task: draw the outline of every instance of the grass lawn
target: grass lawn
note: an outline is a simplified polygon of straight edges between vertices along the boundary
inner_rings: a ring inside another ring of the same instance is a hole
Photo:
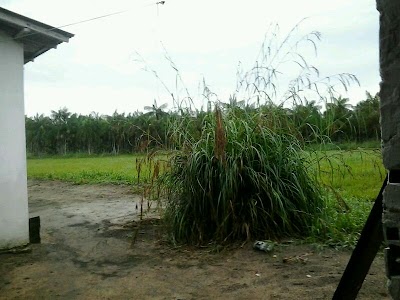
[[[94,183],[129,184],[148,182],[151,178],[155,162],[148,163],[145,155],[123,155],[119,156],[93,157],[71,158],[65,158],[59,157],[38,159],[40,158],[28,159],[28,178],[37,179],[54,179],[72,182],[77,184]],[[162,161],[163,157],[157,158]]]
[[[123,155],[119,156],[94,157],[72,158],[65,158],[59,157],[38,159],[40,158],[28,159],[28,177],[39,179],[55,179],[73,182],[77,184],[92,183],[132,184],[138,182],[138,165],[141,165],[139,182],[146,182],[151,179],[152,173],[154,169],[154,162],[149,164],[145,155]],[[379,151],[369,150],[337,151],[315,152],[318,158],[314,160],[319,162],[319,168],[321,171],[321,180],[329,189],[333,188],[345,199],[355,198],[359,199],[372,200],[376,198],[382,183],[385,176],[385,171],[382,165],[381,159]],[[163,161],[166,156],[157,158]],[[163,164],[160,168],[162,172]]]
[[[383,165],[380,151],[376,150],[353,150],[351,151],[330,151],[317,153],[315,154],[321,158],[320,163],[321,174],[320,179],[329,189],[333,189],[346,199],[355,198],[369,200],[374,200],[378,194],[386,174]]]

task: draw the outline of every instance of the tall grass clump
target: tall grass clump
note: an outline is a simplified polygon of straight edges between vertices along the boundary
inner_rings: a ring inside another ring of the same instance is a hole
[[[320,38],[320,32],[313,32],[294,38],[298,33],[298,24],[283,39],[279,40],[278,27],[273,28],[266,36],[255,64],[247,72],[243,72],[240,64],[237,75],[237,87],[227,103],[221,102],[205,83],[203,96],[207,102],[207,111],[193,109],[190,95],[183,101],[172,97],[180,113],[175,122],[171,123],[170,136],[175,142],[175,154],[171,157],[169,170],[164,174],[162,181],[168,198],[165,217],[173,239],[178,242],[201,244],[212,241],[221,242],[254,238],[278,238],[286,236],[308,236],[325,206],[322,189],[317,179],[317,172],[312,172],[312,155],[304,153],[305,145],[315,143],[330,143],[327,135],[329,124],[309,124],[311,135],[305,138],[295,124],[290,106],[311,103],[327,103],[336,97],[339,83],[345,90],[352,81],[358,82],[353,74],[341,73],[331,76],[321,76],[319,70],[307,62],[300,50],[307,46],[316,51],[316,43]],[[204,116],[199,136],[193,136],[194,115]],[[182,81],[177,68],[168,55],[167,57],[176,73],[177,83]],[[291,80],[285,72],[290,72]]]
[[[229,240],[246,240],[252,238],[276,238],[284,236],[305,234],[310,230],[314,217],[319,214],[323,202],[319,188],[314,179],[307,173],[304,165],[305,161],[301,146],[297,139],[289,132],[279,131],[271,125],[271,121],[262,113],[246,114],[236,109],[224,113],[217,107],[214,114],[209,114],[204,121],[202,135],[198,141],[192,144],[191,148],[179,152],[174,157],[166,180],[169,191],[169,198],[166,216],[175,240],[193,243],[202,243],[212,240],[221,242]]]

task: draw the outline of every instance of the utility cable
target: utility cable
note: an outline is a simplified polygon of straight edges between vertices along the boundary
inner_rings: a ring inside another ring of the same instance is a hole
[[[130,11],[134,9],[132,8],[128,9],[114,12],[107,14],[98,16],[67,24],[55,27],[49,29],[45,31],[48,32],[67,27],[74,26],[80,24],[89,22],[105,18],[125,13]],[[0,40],[0,42],[4,42],[12,40],[16,40],[31,36],[34,35],[39,34],[41,33],[35,32],[31,32],[33,33],[29,33],[9,39],[5,40]],[[155,2],[139,7],[140,8],[144,8],[149,7],[155,5],[157,5],[157,9],[159,5],[164,5],[166,1],[158,1],[160,2]]]

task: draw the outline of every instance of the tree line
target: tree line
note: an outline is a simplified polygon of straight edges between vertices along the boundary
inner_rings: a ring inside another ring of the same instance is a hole
[[[186,124],[190,127],[192,137],[200,136],[204,117],[211,111],[210,107],[205,111],[166,111],[166,105],[157,106],[156,100],[151,107],[145,107],[145,112],[123,113],[115,112],[111,115],[100,115],[94,112],[88,115],[82,115],[69,112],[66,107],[52,112],[50,116],[39,114],[33,117],[26,117],[26,130],[27,152],[31,155],[64,155],[72,153],[103,154],[114,154],[142,152],[149,148],[170,149],[174,148],[174,141],[169,129],[170,124],[186,116],[191,121]],[[374,140],[380,140],[379,107],[379,98],[378,93],[374,96],[366,91],[366,99],[360,102],[354,107],[349,104],[349,98],[333,98],[331,102],[326,104],[325,110],[314,101],[305,101],[290,108],[286,108],[271,103],[255,107],[232,98],[228,104],[222,104],[222,109],[233,106],[245,112],[265,113],[266,117],[273,115],[284,119],[286,126],[292,126],[297,133],[300,139],[306,143],[316,143],[321,137],[325,137],[336,143],[350,142],[360,142]]]

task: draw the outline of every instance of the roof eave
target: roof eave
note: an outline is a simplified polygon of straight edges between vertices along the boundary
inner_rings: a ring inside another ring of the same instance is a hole
[[[0,7],[0,28],[2,23],[9,32],[8,33],[13,40],[18,41],[24,45],[24,64],[32,61],[37,57],[51,49],[55,48],[60,44],[64,42],[68,42],[74,35],[70,33],[48,25],[10,11]]]
[[[74,36],[74,34],[52,27],[46,24],[40,22],[18,14],[0,7],[0,19],[1,19],[22,28],[26,28],[39,34],[46,36],[50,38],[59,40],[61,42],[68,42],[68,40]]]

